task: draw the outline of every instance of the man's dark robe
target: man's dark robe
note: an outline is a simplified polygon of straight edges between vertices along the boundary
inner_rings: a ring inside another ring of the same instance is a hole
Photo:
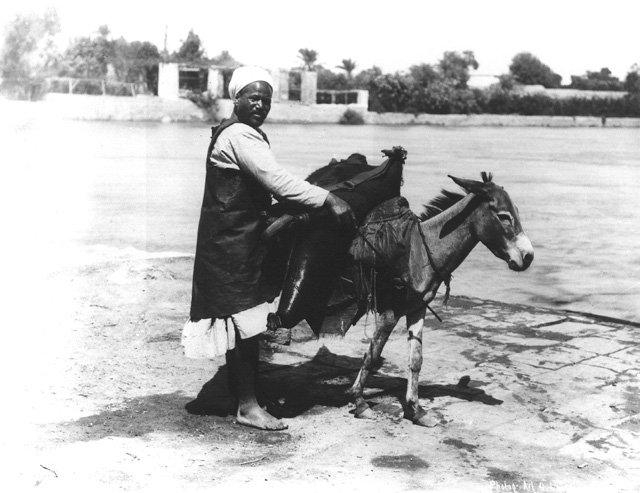
[[[266,254],[266,245],[260,240],[265,227],[264,221],[265,213],[271,203],[271,194],[252,177],[240,170],[216,167],[209,160],[215,141],[224,129],[238,121],[232,118],[214,128],[207,155],[205,189],[198,230],[197,243],[194,267],[190,316],[192,320],[227,317],[274,299],[278,294],[279,288],[267,279],[262,270],[262,264]],[[266,140],[266,135],[258,130]]]

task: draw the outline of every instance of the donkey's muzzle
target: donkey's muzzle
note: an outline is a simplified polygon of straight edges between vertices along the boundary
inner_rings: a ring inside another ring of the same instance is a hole
[[[519,272],[527,270],[533,261],[534,257],[534,251],[529,239],[525,234],[521,233],[517,237],[515,241],[509,249],[508,256],[509,260],[507,261],[508,265],[511,270]]]
[[[519,272],[527,270],[533,261],[534,255],[532,252],[526,252],[522,257],[521,263],[511,258],[508,262],[508,265],[511,270]]]

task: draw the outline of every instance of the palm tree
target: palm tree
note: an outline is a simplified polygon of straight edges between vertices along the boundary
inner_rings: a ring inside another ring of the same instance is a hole
[[[316,64],[318,56],[318,52],[314,50],[306,48],[302,48],[298,50],[299,57],[303,62],[303,68],[308,71],[314,71],[317,65]]]
[[[343,59],[341,65],[336,66],[336,68],[343,70],[347,73],[347,75],[348,79],[352,79],[352,74],[355,69],[357,65],[356,62],[349,58],[350,59]]]

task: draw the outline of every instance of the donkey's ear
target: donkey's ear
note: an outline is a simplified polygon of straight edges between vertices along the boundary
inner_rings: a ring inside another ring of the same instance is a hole
[[[448,175],[456,184],[465,190],[469,193],[473,193],[477,195],[483,194],[488,191],[488,187],[485,183],[478,181],[453,177],[455,176]]]

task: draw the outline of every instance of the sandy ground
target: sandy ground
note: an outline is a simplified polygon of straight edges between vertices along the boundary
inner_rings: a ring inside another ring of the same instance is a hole
[[[179,339],[189,304],[192,258],[181,256],[148,256],[135,251],[96,248],[79,251],[39,282],[34,295],[43,317],[22,317],[20,306],[8,306],[17,319],[9,326],[10,340],[5,349],[5,380],[13,382],[5,390],[12,398],[4,417],[6,491],[32,490],[43,491],[316,491],[637,491],[640,484],[638,327],[550,311],[454,297],[448,309],[437,307],[446,323],[427,320],[420,398],[441,422],[435,429],[415,427],[401,417],[406,355],[406,332],[399,326],[386,348],[381,369],[369,380],[366,396],[377,412],[377,420],[356,420],[345,393],[357,371],[373,322],[371,318],[348,331],[347,336],[312,339],[303,326],[295,329],[292,346],[264,352],[262,364],[265,398],[273,412],[286,418],[290,428],[282,432],[266,432],[236,425],[225,386],[224,357],[213,361],[185,359]],[[455,385],[463,375],[471,376],[470,389]]]

